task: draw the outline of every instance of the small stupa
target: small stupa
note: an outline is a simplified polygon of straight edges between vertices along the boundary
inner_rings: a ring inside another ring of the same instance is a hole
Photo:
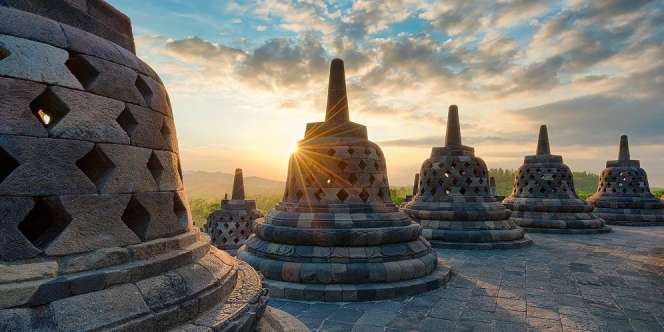
[[[231,254],[235,254],[237,249],[241,247],[247,238],[252,234],[253,221],[263,216],[256,208],[256,204],[254,200],[246,200],[245,197],[242,169],[238,168],[235,171],[232,195],[230,200],[226,197],[221,201],[220,208],[209,215],[206,230],[212,239],[212,242],[217,248],[225,250]]]
[[[511,219],[529,232],[566,233],[599,233],[608,232],[612,229],[605,226],[603,220],[592,213],[593,207],[587,204],[576,195],[572,172],[568,166],[564,164],[562,156],[550,154],[550,150],[547,127],[543,124],[540,128],[536,155],[526,156],[522,165],[515,176],[514,187],[511,195],[504,200],[503,204],[512,211]]]
[[[520,247],[530,244],[531,240],[524,236],[524,231],[509,220],[510,212],[504,208],[492,193],[486,164],[482,159],[474,155],[474,148],[462,145],[458,109],[455,104],[449,107],[445,147],[433,147],[430,158],[424,161],[421,168],[418,191],[412,201],[407,203],[402,210],[424,227],[423,234],[435,247],[462,249],[495,249]]]
[[[368,140],[366,127],[349,121],[343,60],[334,59],[331,64],[325,122],[308,123],[303,141],[299,141],[297,150],[291,155],[283,200],[263,218],[256,220],[254,233],[238,251],[238,257],[261,271],[271,296],[318,301],[364,301],[390,298],[427,291],[445,284],[451,272],[439,264],[437,254],[421,235],[421,227],[399,211],[391,200],[384,156],[379,146]]]
[[[158,75],[134,53],[134,43],[130,19],[103,0],[23,0],[19,1],[0,1],[0,331],[252,331],[265,311],[267,298],[260,276],[253,268],[211,245],[209,237],[194,228],[183,184],[173,114],[166,90]]]
[[[645,169],[641,168],[639,160],[631,160],[627,135],[621,135],[618,160],[607,161],[606,167],[601,173],[597,192],[587,199],[588,203],[595,207],[595,213],[604,219],[608,224],[636,226],[659,225],[664,225],[664,202],[651,194]]]

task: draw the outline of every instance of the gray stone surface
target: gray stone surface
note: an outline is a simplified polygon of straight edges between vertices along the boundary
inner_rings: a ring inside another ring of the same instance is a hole
[[[84,194],[97,192],[95,186],[75,163],[93,148],[93,143],[78,141],[44,138],[37,138],[17,136],[0,135],[0,147],[10,155],[18,162],[19,166],[0,183],[0,195],[33,195]]]
[[[46,85],[16,79],[0,77],[0,100],[3,100],[0,104],[0,134],[8,134],[46,137],[48,133],[30,109],[30,103],[42,93],[46,87]]]
[[[168,118],[162,114],[141,106],[128,104],[125,112],[130,112],[135,124],[131,126],[130,133],[132,145],[155,149],[166,149],[175,151],[172,147],[170,134],[171,130]],[[165,125],[167,129],[163,129]]]
[[[111,288],[98,292],[71,297],[53,302],[49,306],[54,314],[55,319],[58,329],[64,331],[79,331],[97,329],[117,320],[147,314],[150,309],[146,304],[139,290],[135,285],[128,284]],[[111,309],[103,311],[99,310],[100,307]]]
[[[144,208],[147,213],[147,219],[143,221],[133,229],[143,241],[162,237],[166,237],[175,235],[184,232],[187,225],[181,223],[175,212],[174,205],[174,192],[142,192],[134,195],[133,199]]]
[[[69,56],[68,52],[62,49],[46,44],[12,36],[4,35],[0,35],[0,47],[10,54],[9,56],[0,60],[0,75],[8,76],[80,89],[81,85],[76,78],[69,70],[65,64]]]
[[[438,249],[439,255],[447,261],[456,273],[446,287],[418,295],[393,300],[358,303],[325,303],[270,299],[270,305],[297,317],[313,331],[475,331],[664,331],[664,259],[662,255],[664,240],[664,229],[655,227],[632,228],[619,226],[611,235],[556,235],[530,234],[535,245],[523,249],[499,251],[450,250]]]
[[[127,134],[116,120],[125,107],[124,103],[120,101],[83,92],[59,87],[51,87],[50,90],[54,95],[67,108],[67,113],[58,121],[49,127],[49,133],[51,137],[76,139],[95,142],[116,143],[129,144],[129,138]]]
[[[4,22],[0,26],[0,33],[26,38],[50,44],[55,46],[62,47],[66,46],[67,40],[59,23],[49,20],[40,19],[37,15],[14,9],[0,6],[0,22]]]
[[[152,151],[148,149],[136,147],[111,144],[98,144],[97,146],[101,151],[111,162],[113,166],[109,168],[108,172],[98,184],[99,193],[128,193],[148,191],[157,191],[157,184],[152,174],[148,168],[148,164]]]
[[[46,254],[56,256],[83,252],[110,247],[121,247],[140,242],[139,238],[123,223],[121,217],[130,199],[130,195],[90,195],[78,196],[64,196],[52,199],[58,201],[71,218],[67,226],[45,249]]]
[[[135,85],[137,77],[137,73],[133,70],[127,67],[94,57],[85,55],[76,55],[69,61],[79,61],[83,68],[81,72],[92,77],[82,82],[86,90],[100,95],[133,103],[139,104],[143,104],[143,98],[139,92]],[[79,79],[83,75],[78,75]]]

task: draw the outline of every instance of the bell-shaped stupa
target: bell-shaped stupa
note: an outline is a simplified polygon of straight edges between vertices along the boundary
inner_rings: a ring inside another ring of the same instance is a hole
[[[524,236],[524,231],[508,219],[510,214],[501,204],[491,192],[490,182],[486,163],[480,158],[475,156],[473,147],[462,146],[458,110],[456,104],[449,107],[445,147],[433,147],[430,158],[422,164],[417,195],[401,209],[423,226],[423,235],[436,247],[462,249],[494,249],[522,247],[532,242]]]
[[[349,121],[343,61],[335,58],[331,63],[326,118],[326,122],[308,123],[304,138],[290,158],[284,199],[264,217],[255,221],[254,233],[238,251],[238,257],[258,269],[265,277],[264,283],[270,291],[271,296],[295,299],[334,301],[359,301],[389,298],[431,290],[444,284],[449,279],[449,270],[439,265],[437,255],[426,240],[420,236],[422,228],[399,211],[390,198],[385,159],[381,149],[367,138],[366,127]]]
[[[259,274],[248,265],[211,246],[209,237],[194,229],[183,186],[173,116],[166,89],[154,71],[134,54],[134,44],[129,18],[101,0],[66,1],[62,0],[26,1],[0,1],[0,331],[157,331],[174,329],[191,330],[251,330],[264,310],[266,299]]]
[[[603,220],[592,213],[593,208],[578,197],[575,191],[572,172],[568,166],[564,164],[562,156],[550,154],[547,127],[543,124],[540,128],[536,155],[526,156],[515,177],[513,192],[503,201],[504,205],[512,211],[511,219],[529,232],[568,233],[599,233],[608,232],[612,229],[605,226]]]
[[[596,193],[587,199],[588,203],[595,207],[595,213],[602,218],[609,224],[637,226],[664,225],[664,202],[651,194],[645,169],[641,168],[639,160],[631,160],[630,156],[627,135],[621,136],[618,160],[608,161],[605,168],[600,176],[599,185]]]
[[[234,255],[237,249],[241,247],[245,241],[252,233],[253,222],[258,218],[263,216],[256,208],[256,204],[254,200],[246,200],[245,196],[242,170],[238,168],[235,171],[232,195],[230,200],[226,198],[221,201],[220,208],[209,215],[206,231],[212,239],[212,243],[217,247],[226,251]]]

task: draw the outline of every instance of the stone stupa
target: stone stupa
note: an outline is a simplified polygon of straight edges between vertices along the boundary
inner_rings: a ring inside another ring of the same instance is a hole
[[[252,233],[252,228],[254,220],[263,216],[256,208],[256,204],[254,200],[246,200],[245,196],[242,170],[238,168],[235,171],[232,195],[230,200],[226,198],[220,203],[220,208],[209,215],[206,231],[212,239],[212,243],[220,249],[225,250],[231,254],[235,255],[237,249],[241,247],[245,241]]]
[[[529,232],[584,234],[611,232],[611,229],[605,226],[603,220],[592,213],[593,207],[587,204],[576,195],[572,172],[568,166],[564,164],[561,156],[551,154],[548,137],[547,127],[543,124],[540,128],[536,155],[526,156],[515,177],[513,192],[502,203],[512,211],[511,219]]]
[[[606,167],[601,173],[597,192],[587,199],[588,203],[595,207],[595,213],[604,219],[609,224],[635,226],[664,225],[664,202],[651,194],[645,169],[641,168],[639,160],[631,160],[630,156],[627,135],[621,135],[618,160],[607,161]]]
[[[270,291],[270,296],[321,301],[359,301],[383,299],[424,292],[441,286],[450,278],[450,271],[440,265],[436,253],[421,235],[421,227],[399,211],[390,198],[385,159],[380,147],[368,140],[366,127],[349,121],[343,60],[335,59],[331,62],[326,117],[324,122],[311,123],[307,125],[304,138],[290,158],[286,187],[283,200],[263,218],[255,222],[255,233],[238,252],[238,257],[258,269],[265,277],[264,284]]]
[[[474,148],[462,145],[457,105],[453,105],[449,107],[445,147],[433,147],[430,158],[423,162],[420,173],[418,192],[414,198],[404,206],[403,211],[423,226],[423,234],[435,247],[459,249],[503,249],[521,247],[531,243],[522,229],[509,220],[510,213],[501,204],[491,192],[489,176],[486,164],[481,158],[474,156]]]
[[[266,298],[259,274],[248,265],[211,246],[209,237],[194,229],[183,185],[172,111],[165,87],[152,69],[135,55],[131,24],[129,18],[101,0],[61,1],[27,1],[0,1],[0,331],[156,331],[176,329],[197,330],[252,330],[264,310]]]

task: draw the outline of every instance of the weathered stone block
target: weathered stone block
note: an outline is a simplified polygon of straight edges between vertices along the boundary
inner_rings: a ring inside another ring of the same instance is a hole
[[[5,35],[0,35],[0,48],[10,55],[0,60],[0,75],[8,76],[40,82],[55,84],[79,89],[83,87],[71,73],[65,64],[69,56],[68,51],[45,44],[21,38]]]
[[[98,183],[99,193],[126,193],[152,191],[156,191],[158,187],[152,174],[148,168],[148,164],[152,151],[148,149],[136,147],[111,144],[98,144],[99,149],[103,154],[112,164],[107,173]]]
[[[0,134],[8,134],[46,137],[48,134],[46,130],[41,124],[38,119],[32,112],[30,108],[30,103],[42,93],[47,86],[44,85],[22,80],[0,77],[0,100],[3,100],[0,104]]]
[[[174,202],[174,193],[170,192],[145,192],[135,194],[132,199],[127,208],[124,219],[126,224],[144,241],[162,237],[167,237],[182,233],[186,230],[186,225],[182,225],[175,211]],[[134,215],[137,210],[142,210]]]
[[[55,96],[63,103],[67,110],[67,113],[49,129],[50,136],[61,138],[69,138],[97,142],[120,143],[129,144],[129,137],[125,131],[116,120],[124,109],[125,104],[120,101],[70,89],[55,87],[49,88]]]
[[[159,310],[182,300],[187,294],[187,285],[184,279],[177,273],[172,272],[139,281],[136,285],[142,293],[147,304],[152,310]]]
[[[67,42],[66,38],[59,23],[54,21],[41,19],[36,15],[23,11],[13,9],[8,7],[0,6],[0,22],[4,22],[0,26],[0,33],[34,40],[46,43],[63,48],[66,46]]]
[[[14,197],[0,197],[0,259],[10,261],[31,258],[39,254],[41,250],[35,247],[25,236],[19,229],[19,225],[29,214],[33,210],[34,203],[32,198]],[[0,271],[4,270],[0,267]]]
[[[127,245],[139,243],[140,239],[126,226],[121,218],[130,199],[130,195],[95,195],[75,196],[71,195],[54,198],[65,210],[71,219],[66,227],[44,250],[48,255],[65,255],[89,251],[109,247],[122,247]]]
[[[158,82],[147,76],[141,74],[139,80],[143,81],[145,85],[143,87],[137,84],[138,87],[145,99],[145,105],[153,110],[162,113],[172,119],[172,113],[170,103],[165,88],[162,83]]]
[[[93,143],[64,140],[0,135],[0,149],[4,150],[16,160],[19,166],[10,173],[0,184],[0,194],[9,195],[26,195],[41,196],[50,195],[95,193],[96,189],[94,185],[81,169],[75,163],[93,148]]]
[[[119,51],[115,44],[107,40],[85,31],[65,24],[66,25],[62,25],[62,29],[67,39],[68,43],[67,48],[73,51],[80,53],[92,55],[99,58],[120,64],[124,64],[124,58]]]
[[[114,322],[118,322],[142,315],[148,314],[150,310],[146,304],[138,288],[132,284],[123,285],[100,291],[71,297],[53,302],[49,305],[54,315],[58,330],[67,331],[77,331],[98,329],[108,325]],[[104,308],[104,310],[99,310],[99,308]]]
[[[70,63],[75,63],[80,70],[77,75],[86,90],[111,98],[138,104],[144,104],[143,98],[136,87],[137,74],[133,69],[104,60],[90,56],[78,54],[69,59]]]

